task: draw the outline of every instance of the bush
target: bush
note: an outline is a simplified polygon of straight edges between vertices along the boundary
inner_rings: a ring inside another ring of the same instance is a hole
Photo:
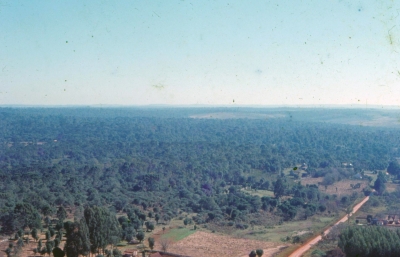
[[[319,257],[326,256],[326,253],[323,251],[319,249],[317,249],[313,251],[311,255],[313,257]]]
[[[324,205],[319,205],[318,209],[319,209],[320,212],[324,212],[326,210],[326,206]]]

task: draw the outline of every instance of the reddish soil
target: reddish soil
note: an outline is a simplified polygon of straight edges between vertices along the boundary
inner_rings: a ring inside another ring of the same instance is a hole
[[[172,243],[167,251],[169,252],[196,257],[212,256],[227,257],[247,257],[250,251],[261,248],[264,249],[264,253],[263,257],[271,256],[280,250],[280,247],[285,246],[277,243],[237,238],[211,233],[200,231],[197,232],[177,242]],[[156,241],[155,249],[161,249],[160,244]]]
[[[325,186],[321,185],[318,186],[319,190],[328,194],[333,195],[333,194],[340,195],[350,195],[354,192],[356,192],[361,193],[363,189],[364,188],[368,186],[369,182],[365,180],[342,180],[337,182],[332,185],[328,185],[326,189]],[[301,184],[303,185],[310,184],[308,185],[314,184],[318,185],[319,182],[322,182],[323,178],[304,178],[302,179],[301,180]],[[354,184],[361,183],[360,188],[356,189],[351,189],[351,184],[356,185]]]
[[[289,257],[300,257],[314,245],[320,241],[322,237],[321,238],[321,235],[315,237],[309,241],[292,253]],[[366,196],[361,202],[354,206],[353,210],[353,214],[359,210],[364,203],[368,201],[369,197],[370,196]],[[342,222],[343,222],[347,221],[348,217],[346,214],[345,216],[336,223],[334,224],[336,225]],[[328,234],[330,231],[332,227],[329,227],[328,229],[324,231],[324,234]]]

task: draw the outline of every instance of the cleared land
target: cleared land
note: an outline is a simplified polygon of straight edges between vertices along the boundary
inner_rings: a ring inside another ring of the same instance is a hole
[[[333,195],[333,194],[340,195],[350,195],[354,192],[356,192],[361,193],[364,188],[368,186],[369,182],[365,180],[343,180],[336,182],[332,185],[327,186],[326,190],[324,185],[319,185],[318,188],[321,192],[325,192],[325,193]],[[301,179],[301,184],[303,185],[310,184],[308,185],[314,184],[318,185],[318,183],[322,182],[323,178],[321,177],[319,178],[305,178]],[[355,189],[351,188],[351,184],[356,185],[354,184],[361,183],[360,188]]]
[[[250,251],[258,248],[264,249],[264,253],[263,257],[271,256],[275,253],[279,252],[280,248],[286,246],[281,243],[277,243],[254,240],[235,238],[223,235],[200,231],[194,233],[179,241],[174,243],[168,248],[168,252],[172,252],[195,257],[213,256],[226,257],[240,257],[248,256]],[[160,249],[161,246],[156,241],[156,248]]]

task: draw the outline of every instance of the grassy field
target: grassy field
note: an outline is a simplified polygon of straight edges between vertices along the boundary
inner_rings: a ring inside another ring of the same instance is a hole
[[[367,187],[368,187],[368,181],[366,180],[352,180],[344,179],[326,187],[322,185],[319,185],[318,187],[320,191],[331,195],[335,194],[339,196],[342,195],[350,195],[354,192],[362,193],[362,190]],[[301,184],[304,185],[318,184],[318,183],[322,182],[323,178],[321,177],[319,178],[305,178],[301,179]],[[355,185],[357,182],[361,184],[360,188],[356,189],[351,189],[351,184]]]
[[[175,228],[171,229],[166,233],[161,236],[161,238],[169,239],[175,242],[178,241],[179,241],[192,234],[196,232],[197,231],[191,228],[181,227],[183,228]]]
[[[249,239],[256,240],[276,242],[282,242],[282,239],[287,237],[287,236],[291,237],[296,235],[311,234],[325,227],[338,217],[334,216],[330,217],[322,216],[315,215],[307,220],[285,222],[280,225],[269,227],[259,226],[255,226],[254,229],[250,228],[243,230],[237,230],[230,234],[236,237]]]

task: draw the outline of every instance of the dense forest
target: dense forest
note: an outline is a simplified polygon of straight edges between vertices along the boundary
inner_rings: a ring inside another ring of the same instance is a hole
[[[400,230],[392,230],[382,227],[373,226],[369,227],[363,227],[351,226],[342,231],[339,237],[339,246],[344,252],[348,257],[354,257],[358,256],[369,257],[383,256],[388,257],[395,257],[400,255]]]
[[[315,213],[333,210],[341,205],[347,206],[352,199],[336,199],[321,192],[314,185],[304,186],[288,180],[281,170],[304,163],[308,165],[307,173],[314,177],[329,175],[332,180],[339,180],[367,170],[385,170],[395,157],[399,155],[400,131],[386,127],[368,127],[315,121],[318,113],[328,114],[320,111],[308,111],[301,117],[284,110],[285,115],[277,115],[277,110],[266,110],[269,119],[259,118],[263,110],[256,110],[257,118],[245,119],[200,119],[191,117],[211,110],[183,108],[162,109],[124,108],[1,108],[0,113],[0,217],[3,233],[11,234],[26,226],[38,228],[40,219],[55,217],[60,207],[73,210],[78,222],[83,216],[86,207],[104,206],[113,213],[121,211],[134,213],[136,223],[122,226],[121,237],[131,237],[140,233],[146,223],[151,228],[151,222],[146,222],[146,217],[154,219],[158,222],[167,222],[181,211],[198,214],[192,220],[197,224],[216,222],[228,225],[234,224],[240,228],[250,223],[250,216],[262,212],[269,212],[280,217],[283,222],[300,216],[305,219]],[[274,190],[275,197],[257,197],[245,193],[240,189],[245,188]],[[21,218],[21,213],[31,212],[29,221]],[[352,169],[343,168],[343,162],[352,163]],[[341,118],[349,111],[343,110]],[[280,198],[291,195],[290,199]]]

